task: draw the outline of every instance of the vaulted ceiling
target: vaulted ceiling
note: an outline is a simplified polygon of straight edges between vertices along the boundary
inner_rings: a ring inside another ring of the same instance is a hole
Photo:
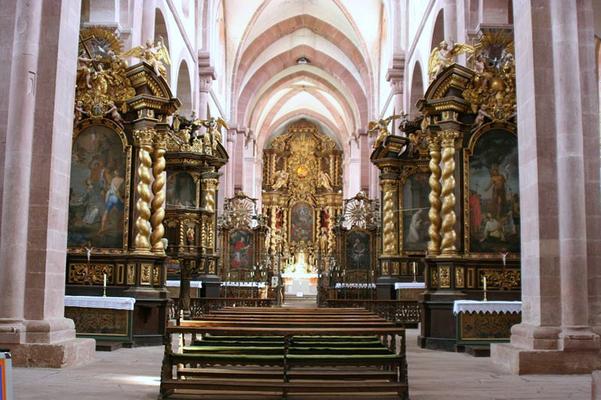
[[[375,112],[381,54],[385,6],[381,0],[225,0],[224,4],[226,39],[226,62],[231,90],[231,119],[239,126],[251,129],[257,135],[259,148],[291,121],[303,117],[314,121],[341,144],[346,144],[351,134],[364,127]]]

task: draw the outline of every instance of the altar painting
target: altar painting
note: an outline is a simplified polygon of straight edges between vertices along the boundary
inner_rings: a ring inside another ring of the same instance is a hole
[[[430,189],[428,181],[430,175],[422,173],[418,173],[410,176],[403,187],[402,207],[403,209],[403,251],[426,251],[429,239],[429,235],[428,231],[430,223],[428,215],[429,209],[429,200],[428,198]]]
[[[520,236],[519,182],[518,167],[517,138],[513,135],[504,131],[492,131],[483,135],[476,144],[472,156],[469,160],[469,192],[468,196],[470,237],[470,249],[474,252],[520,252]]]
[[[74,143],[72,154],[70,185],[68,246],[75,247],[86,245],[98,248],[123,248],[123,240],[126,179],[125,168],[125,154],[121,139],[117,133],[106,127],[97,125],[89,127],[80,133]]]
[[[360,231],[352,231],[347,234],[346,241],[346,269],[371,269],[370,235],[368,233]]]
[[[235,230],[230,233],[229,243],[230,251],[230,268],[251,268],[253,263],[253,258],[252,237],[251,232],[244,230]]]
[[[313,209],[308,203],[296,203],[291,210],[290,237],[291,242],[311,242],[313,237]]]
[[[169,175],[167,182],[167,189],[166,200],[167,206],[174,207],[184,207],[188,208],[195,207],[196,191],[196,184],[190,174],[183,172]]]

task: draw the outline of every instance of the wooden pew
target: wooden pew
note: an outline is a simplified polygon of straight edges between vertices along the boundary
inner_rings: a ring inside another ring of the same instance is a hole
[[[253,309],[239,310],[223,309],[205,316],[203,320],[181,321],[179,326],[168,328],[161,379],[161,398],[178,399],[193,398],[228,399],[300,399],[353,398],[370,399],[407,398],[407,375],[403,329],[372,314],[354,309],[340,310],[305,309],[301,311],[286,313]],[[172,353],[170,334],[193,334],[193,342],[183,348],[183,353]],[[178,365],[176,377],[172,377],[172,367]]]

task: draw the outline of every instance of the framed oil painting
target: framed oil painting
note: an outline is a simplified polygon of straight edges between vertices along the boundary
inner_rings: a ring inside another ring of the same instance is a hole
[[[425,173],[419,173],[409,176],[403,187],[402,201],[403,215],[403,251],[417,251],[422,252],[426,250],[429,239],[428,231],[430,223],[428,215],[429,209],[429,195],[430,189],[428,181],[429,175]]]
[[[519,183],[517,141],[516,136],[506,131],[500,130],[494,130],[483,134],[476,143],[473,150],[473,154],[469,159],[469,192],[468,196],[469,222],[470,234],[469,238],[470,252],[520,252],[520,235]]]
[[[371,264],[370,235],[366,232],[360,231],[350,231],[346,236],[346,269],[371,269]]]
[[[292,208],[290,218],[290,238],[291,242],[311,242],[313,238],[313,207],[306,203],[296,203]]]
[[[126,153],[124,149],[122,140],[118,133],[108,127],[100,125],[92,125],[79,133],[73,145],[70,185],[68,247],[76,247],[87,245],[98,248],[123,248],[124,213],[126,200]]]
[[[230,261],[230,267],[235,269],[246,268],[251,268],[253,264],[253,258],[252,235],[250,231],[244,230],[235,230],[230,233],[229,241]]]
[[[167,180],[167,184],[166,203],[168,207],[193,208],[196,206],[196,184],[193,177],[189,174],[184,172],[179,172],[169,176]]]

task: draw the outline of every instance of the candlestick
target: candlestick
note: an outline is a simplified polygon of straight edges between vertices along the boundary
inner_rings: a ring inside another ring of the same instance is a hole
[[[485,301],[487,301],[487,283],[486,276],[484,276],[483,279],[483,290],[484,288],[483,299]]]
[[[103,275],[103,297],[106,297],[106,292],[107,276],[105,272]]]
[[[413,282],[416,282],[416,275],[417,271],[416,264],[415,260],[412,264],[413,276]]]

